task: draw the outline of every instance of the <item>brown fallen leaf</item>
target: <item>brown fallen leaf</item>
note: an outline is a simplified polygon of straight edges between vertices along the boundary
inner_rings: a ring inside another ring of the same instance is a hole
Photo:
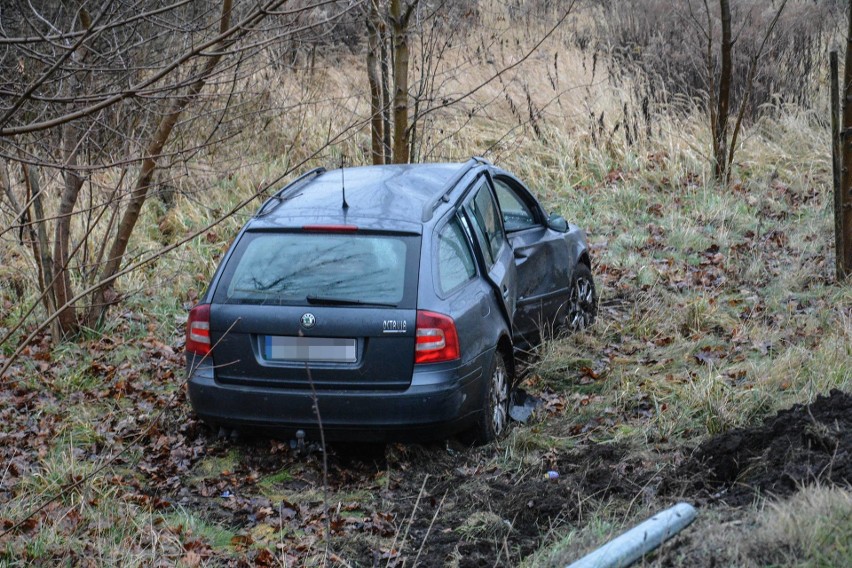
[[[246,534],[235,534],[230,540],[230,544],[237,550],[241,551],[247,549],[252,543],[253,545],[254,539],[250,535]]]

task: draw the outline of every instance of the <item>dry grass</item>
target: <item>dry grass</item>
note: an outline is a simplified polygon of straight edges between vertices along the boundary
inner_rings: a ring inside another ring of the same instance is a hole
[[[852,550],[848,547],[852,536],[852,495],[847,488],[812,486],[803,488],[791,498],[779,501],[763,501],[747,511],[722,510],[708,513],[698,519],[688,551],[668,558],[668,565],[681,566],[710,565],[733,565],[751,568],[759,566],[848,566],[852,560]]]

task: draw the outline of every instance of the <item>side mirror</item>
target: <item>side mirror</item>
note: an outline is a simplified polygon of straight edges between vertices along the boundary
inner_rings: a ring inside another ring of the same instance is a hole
[[[549,216],[547,223],[548,227],[553,230],[559,232],[568,232],[569,228],[568,223],[562,216],[554,213]]]

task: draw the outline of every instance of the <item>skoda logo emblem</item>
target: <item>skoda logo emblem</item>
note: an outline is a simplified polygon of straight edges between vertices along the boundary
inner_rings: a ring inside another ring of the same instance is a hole
[[[301,316],[301,323],[302,327],[306,328],[310,328],[314,326],[316,322],[316,319],[314,315],[310,313],[306,313]]]

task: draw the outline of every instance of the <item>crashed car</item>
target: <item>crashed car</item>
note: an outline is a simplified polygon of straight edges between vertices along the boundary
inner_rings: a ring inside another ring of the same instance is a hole
[[[242,228],[218,267],[203,298],[189,313],[185,343],[189,397],[196,414],[211,426],[241,433],[291,437],[301,430],[313,439],[322,431],[326,440],[383,441],[447,437],[459,433],[476,443],[488,443],[507,430],[510,393],[515,377],[515,353],[556,330],[584,328],[596,318],[596,295],[585,232],[557,215],[549,215],[520,180],[481,158],[462,164],[419,164],[357,167],[331,171],[319,168],[302,175],[272,196]]]

